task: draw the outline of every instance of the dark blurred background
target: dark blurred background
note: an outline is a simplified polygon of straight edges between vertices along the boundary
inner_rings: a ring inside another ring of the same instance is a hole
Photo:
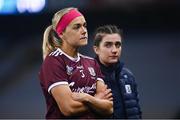
[[[125,62],[127,67],[135,74],[140,96],[140,102],[143,114],[143,118],[147,118],[151,119],[155,118],[160,119],[165,119],[180,118],[180,35],[180,1],[170,0],[71,0],[39,0],[39,3],[35,0],[31,0],[31,3],[27,4],[24,2],[29,0],[0,0],[0,49],[0,119],[7,118],[44,118],[46,110],[45,100],[41,90],[38,77],[38,73],[42,62],[42,53],[41,49],[43,33],[46,27],[51,24],[51,20],[54,13],[62,8],[71,6],[79,8],[86,18],[88,24],[89,36],[89,44],[81,49],[80,50],[81,53],[94,57],[94,54],[92,49],[93,37],[93,33],[95,28],[101,25],[108,24],[113,24],[118,26],[123,29],[124,37],[123,49],[122,53],[121,60]],[[31,8],[34,4],[36,6],[40,5],[40,9],[36,11]],[[22,7],[14,8],[13,4],[17,1],[16,5]]]

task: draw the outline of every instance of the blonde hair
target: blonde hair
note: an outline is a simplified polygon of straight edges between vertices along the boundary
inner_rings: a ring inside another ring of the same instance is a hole
[[[52,25],[48,26],[45,31],[43,37],[42,51],[43,53],[43,60],[45,59],[48,54],[56,49],[56,48],[61,46],[62,45],[62,41],[59,36],[56,32],[55,29],[56,31],[56,27],[58,23],[63,16],[64,15],[70,11],[70,10],[75,9],[77,10],[77,8],[69,7],[71,8],[65,8],[55,13],[52,19]]]

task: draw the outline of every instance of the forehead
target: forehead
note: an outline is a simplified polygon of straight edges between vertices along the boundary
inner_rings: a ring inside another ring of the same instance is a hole
[[[77,17],[70,22],[69,26],[72,26],[76,24],[84,24],[86,21],[84,17],[85,16],[81,16]]]
[[[108,42],[121,42],[121,36],[117,33],[113,34],[107,34],[103,37],[102,41],[103,43]]]

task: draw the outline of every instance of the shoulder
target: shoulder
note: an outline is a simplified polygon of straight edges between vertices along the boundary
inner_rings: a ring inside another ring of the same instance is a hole
[[[127,74],[133,76],[134,76],[134,75],[131,70],[125,67],[123,67],[121,73],[122,74]]]
[[[91,57],[85,55],[79,54],[80,57],[84,59],[90,60],[91,62],[91,60],[94,61],[95,59]]]
[[[48,56],[52,56],[56,57],[63,54],[62,53],[59,49],[57,49],[53,51],[48,54]]]
[[[56,51],[52,52],[48,55],[46,57],[41,66],[41,73],[45,73],[49,76],[51,76],[53,73],[58,72],[64,70],[66,70],[65,62],[63,58],[62,59],[62,54],[60,57],[58,54],[58,57],[55,53],[57,52],[54,52]]]
[[[123,67],[121,71],[121,78],[125,80],[126,81],[133,81],[131,82],[135,81],[135,77],[131,70],[127,69],[129,68]]]
[[[100,67],[96,59],[91,57],[80,54],[81,59],[86,66],[90,66],[96,69],[97,70],[101,69],[100,68]]]
[[[79,55],[81,59],[82,60],[87,63],[94,64],[96,64],[96,60],[93,58],[85,55],[79,54]]]
[[[49,53],[46,57],[43,63],[46,64],[52,64],[50,65],[54,64],[58,64],[63,62],[63,56],[60,51],[56,50],[54,51]]]
[[[128,68],[124,67],[123,67],[120,74],[121,74],[120,77],[121,75],[120,80],[123,81],[124,84],[128,84],[132,86],[132,87],[136,87],[137,86],[136,79],[134,75]]]

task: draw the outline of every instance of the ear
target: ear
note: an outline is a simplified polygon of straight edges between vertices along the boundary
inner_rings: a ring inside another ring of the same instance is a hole
[[[62,40],[63,38],[63,33],[60,33],[59,36]]]
[[[94,53],[95,52],[98,56],[99,52],[99,48],[97,46],[93,46]]]

